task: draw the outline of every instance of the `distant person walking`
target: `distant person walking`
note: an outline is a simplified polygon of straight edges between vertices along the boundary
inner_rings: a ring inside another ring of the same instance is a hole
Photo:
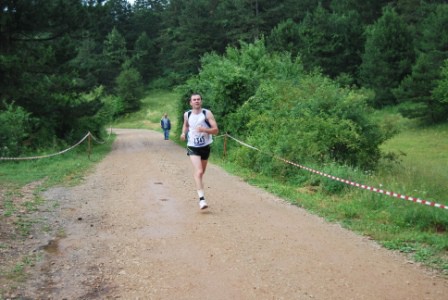
[[[207,165],[210,152],[210,146],[213,141],[212,135],[216,135],[219,131],[215,118],[211,111],[202,108],[202,98],[200,94],[192,94],[190,98],[190,104],[192,109],[184,113],[182,132],[180,137],[183,141],[187,140],[187,155],[189,156],[194,168],[194,174],[193,174],[199,198],[199,205],[200,209],[204,209],[208,207],[205,199],[204,190],[203,178]]]
[[[169,139],[169,133],[171,129],[171,123],[169,118],[168,117],[167,113],[166,112],[161,120],[161,128],[163,129],[164,133],[164,139],[167,140]]]

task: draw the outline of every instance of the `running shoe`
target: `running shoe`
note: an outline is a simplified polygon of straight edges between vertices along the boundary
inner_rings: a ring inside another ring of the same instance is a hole
[[[208,206],[205,200],[201,200],[200,199],[199,204],[200,209],[206,209]]]

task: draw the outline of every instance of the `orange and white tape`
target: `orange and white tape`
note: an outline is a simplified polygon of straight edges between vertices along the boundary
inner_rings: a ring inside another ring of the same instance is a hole
[[[435,202],[422,199],[405,195],[399,193],[388,191],[381,189],[358,183],[321,172],[285,159],[274,155],[271,155],[276,159],[280,160],[284,162],[308,171],[328,178],[334,180],[353,186],[363,189],[393,197],[425,205],[444,209],[448,210],[448,205],[440,204]],[[234,140],[242,145],[261,152],[259,149],[241,141],[227,134],[226,136]]]

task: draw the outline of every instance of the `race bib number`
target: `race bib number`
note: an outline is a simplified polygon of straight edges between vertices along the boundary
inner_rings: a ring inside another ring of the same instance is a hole
[[[193,141],[195,146],[200,146],[205,144],[205,137],[202,135],[197,135],[195,136]]]

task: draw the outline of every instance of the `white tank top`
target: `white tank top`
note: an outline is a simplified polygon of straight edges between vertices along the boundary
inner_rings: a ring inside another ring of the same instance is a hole
[[[189,128],[187,146],[196,147],[203,147],[211,144],[213,141],[212,135],[204,132],[199,132],[195,130],[199,126],[210,128],[205,121],[206,118],[204,114],[201,109],[200,114],[195,114],[193,111],[188,118],[188,111],[187,113],[188,121]]]

